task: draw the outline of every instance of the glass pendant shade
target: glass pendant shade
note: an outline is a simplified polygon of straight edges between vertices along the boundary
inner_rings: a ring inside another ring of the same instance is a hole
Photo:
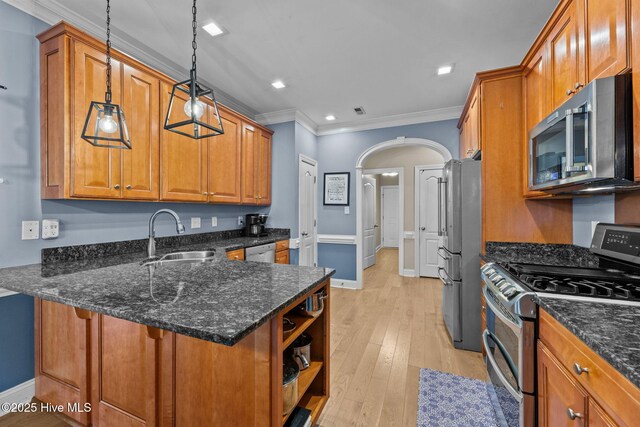
[[[222,123],[214,96],[213,90],[200,85],[195,78],[195,70],[191,70],[191,77],[189,80],[177,83],[173,87],[164,127],[167,130],[195,139],[199,139],[222,135],[224,131]],[[208,98],[213,101],[210,115],[207,115],[207,106],[201,99]]]
[[[92,101],[89,108],[83,129],[82,138],[93,145],[99,147],[104,147],[126,149],[131,149],[131,144],[127,127],[124,113],[117,104],[113,104],[108,102],[102,102]]]

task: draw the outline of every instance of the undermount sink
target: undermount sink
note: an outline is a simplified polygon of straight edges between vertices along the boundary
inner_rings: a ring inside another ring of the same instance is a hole
[[[148,261],[143,263],[143,265],[148,266],[152,265],[155,266],[160,266],[165,264],[184,263],[194,263],[210,261],[214,260],[215,250],[208,250],[206,251],[191,251],[170,253],[165,255],[158,259]]]

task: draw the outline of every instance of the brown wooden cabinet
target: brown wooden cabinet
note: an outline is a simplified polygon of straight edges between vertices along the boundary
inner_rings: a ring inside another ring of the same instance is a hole
[[[237,249],[239,250],[228,251],[227,254],[227,258],[231,260],[245,260],[245,253],[244,249]]]
[[[584,0],[584,32],[582,36],[584,40],[586,65],[586,81],[589,82],[597,78],[612,76],[622,73],[628,70],[630,66],[629,55],[630,51],[629,46],[631,39],[629,35],[627,22],[630,15],[630,0]]]
[[[280,264],[289,264],[290,260],[289,247],[289,240],[282,240],[276,242],[275,263]]]
[[[570,425],[608,426],[617,425],[637,425],[637,414],[640,414],[640,389],[633,384],[543,309],[540,309],[538,360],[538,385],[539,421],[541,426]],[[575,412],[580,413],[582,417],[571,421],[568,416],[570,407]]]
[[[470,96],[470,100],[463,114],[464,119],[459,123],[460,133],[460,158],[469,158],[475,156],[477,152],[481,149],[481,134],[480,129],[481,115],[480,117],[481,110],[480,93],[481,89],[479,85],[478,85]]]
[[[88,199],[153,200],[205,203],[224,203],[266,205],[271,204],[271,131],[221,105],[219,107],[225,130],[225,135],[196,140],[163,129],[174,80],[115,50],[112,51],[112,89],[114,102],[121,105],[125,114],[132,144],[132,150],[95,147],[80,138],[90,101],[104,99],[106,76],[106,62],[104,43],[63,22],[40,34],[41,90],[41,131],[42,199],[84,198]],[[187,98],[178,92],[178,100],[170,114],[183,118],[182,104]],[[203,120],[211,120],[211,106]]]
[[[242,184],[242,119],[237,115],[221,110],[220,114],[225,134],[209,139],[208,170],[208,184],[209,200],[216,203],[231,203],[238,204],[242,202],[241,192]],[[208,115],[213,116],[213,107],[209,106]]]

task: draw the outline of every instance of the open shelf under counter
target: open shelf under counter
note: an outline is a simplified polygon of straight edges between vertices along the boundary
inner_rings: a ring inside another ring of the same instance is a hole
[[[298,379],[298,395],[297,399],[296,406],[305,406],[300,404],[301,401],[305,400],[304,398],[314,395],[310,392],[306,397],[305,394],[311,385],[316,378],[318,374],[321,370],[323,366],[323,362],[319,361],[311,361],[308,368],[300,372]],[[287,420],[291,414],[289,414],[283,417],[282,423],[284,424]]]
[[[293,331],[283,342],[283,348],[285,349],[289,347],[295,340],[313,324],[315,320],[321,316],[315,317],[307,317],[294,313],[295,308],[283,316],[296,323],[296,327]]]

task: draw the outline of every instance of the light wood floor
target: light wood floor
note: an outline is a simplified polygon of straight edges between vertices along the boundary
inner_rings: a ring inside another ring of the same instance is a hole
[[[363,290],[332,289],[331,308],[331,396],[319,421],[320,426],[416,426],[419,369],[424,367],[485,380],[485,370],[480,353],[471,352],[454,349],[444,326],[441,310],[441,281],[433,279],[402,277],[398,275],[398,251],[385,248],[378,253],[378,263],[364,272]]]

